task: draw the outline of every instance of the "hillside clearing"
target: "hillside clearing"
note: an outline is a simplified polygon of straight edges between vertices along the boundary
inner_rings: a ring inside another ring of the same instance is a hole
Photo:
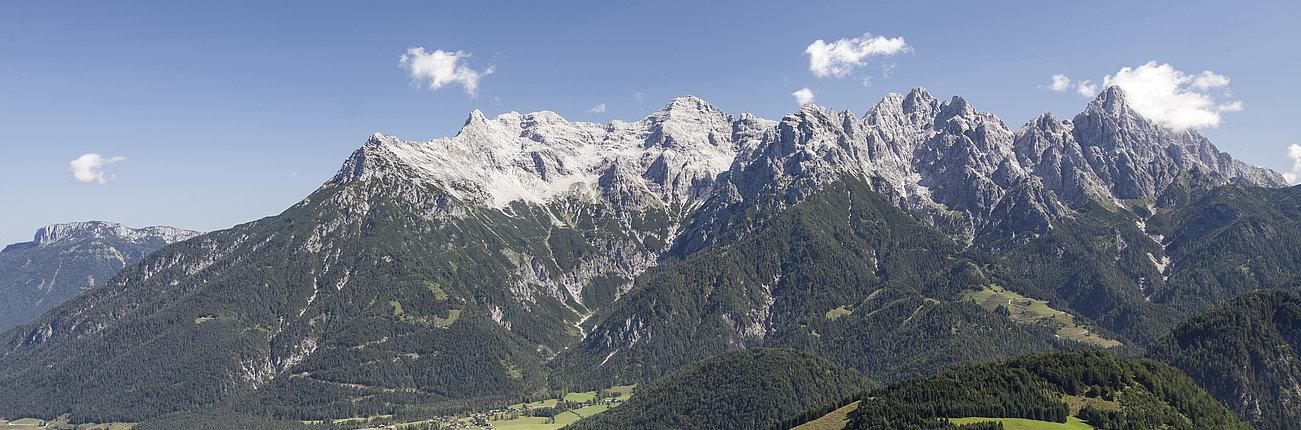
[[[962,297],[977,304],[986,309],[997,312],[1001,308],[1006,309],[1008,318],[1020,324],[1041,324],[1056,327],[1058,337],[1092,345],[1109,348],[1121,345],[1119,341],[1105,338],[1078,324],[1070,314],[1050,307],[1047,301],[1030,298],[995,285],[990,285],[980,290],[966,293]]]
[[[1091,430],[1094,428],[1076,417],[1072,416],[1067,418],[1067,423],[1060,423],[1019,418],[996,418],[976,417],[950,418],[949,421],[955,424],[968,424],[972,423],[993,421],[1002,423],[1004,430]]]
[[[792,430],[842,430],[849,424],[849,413],[858,407],[860,401],[855,401],[847,405],[832,411],[812,421],[805,423],[793,428]]]

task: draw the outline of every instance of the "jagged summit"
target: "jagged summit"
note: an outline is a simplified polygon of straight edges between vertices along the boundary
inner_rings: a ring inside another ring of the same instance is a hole
[[[1287,185],[1281,175],[1271,170],[1243,163],[1216,149],[1209,140],[1192,130],[1173,130],[1146,119],[1129,105],[1123,90],[1115,86],[1107,88],[1090,102],[1084,111],[1069,121],[1060,121],[1050,115],[1042,116],[1027,124],[1018,132],[1017,157],[1059,195],[1108,199],[1153,199],[1184,172],[1192,171],[1210,178],[1215,182],[1255,186],[1276,187]]]
[[[568,121],[554,112],[544,111],[524,114],[511,112],[489,118],[478,110],[472,112],[457,135],[425,142],[406,141],[378,133],[344,165],[337,180],[367,179],[379,175],[395,175],[434,185],[462,203],[504,207],[517,200],[541,204],[561,195],[594,196],[606,195],[614,200],[644,204],[686,203],[709,193],[714,177],[729,167],[742,142],[756,137],[755,129],[767,126],[766,121],[747,116],[738,120],[695,96],[676,97],[663,108],[636,122],[613,121],[607,124]],[[621,195],[609,196],[600,184],[622,183]]]
[[[904,94],[890,93],[860,117],[811,103],[775,122],[748,115],[732,116],[695,96],[677,97],[639,121],[602,124],[569,121],[554,112],[506,113],[491,118],[475,109],[455,136],[425,142],[405,141],[378,133],[340,170],[343,179],[368,178],[375,174],[392,175],[433,185],[463,204],[505,207],[515,200],[543,204],[560,196],[584,196],[622,205],[694,205],[712,198],[736,202],[770,191],[795,192],[846,174],[883,179],[902,200],[901,205],[936,221],[955,225],[950,232],[968,238],[981,229],[1008,191],[1030,180],[1038,183],[1069,205],[1091,200],[1152,199],[1184,171],[1193,170],[1226,182],[1262,186],[1284,186],[1281,174],[1233,160],[1195,132],[1171,130],[1146,119],[1130,108],[1121,89],[1109,86],[1070,121],[1043,114],[1014,131],[993,113],[982,112],[960,95],[941,101],[919,86]],[[719,180],[726,183],[721,195],[712,195]]]
[[[649,116],[655,117],[659,114],[671,114],[676,113],[686,115],[693,113],[722,113],[722,111],[716,107],[702,99],[693,95],[687,95],[671,99],[665,106],[655,113],[653,113]]]
[[[1087,106],[1086,111],[1108,112],[1114,115],[1128,115],[1133,114],[1133,110],[1129,107],[1124,90],[1117,86],[1108,86],[1091,101]]]

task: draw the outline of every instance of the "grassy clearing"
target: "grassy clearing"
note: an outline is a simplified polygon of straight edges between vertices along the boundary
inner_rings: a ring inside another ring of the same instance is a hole
[[[613,386],[605,390],[607,392],[607,396],[620,400],[627,400],[636,387],[635,383],[630,385]]]
[[[464,430],[485,430],[484,422],[489,423],[494,430],[553,430],[561,428],[583,418],[603,412],[629,399],[636,385],[623,385],[605,388],[605,399],[614,401],[610,403],[601,402],[562,412],[556,415],[554,421],[546,417],[522,416],[526,409],[541,409],[555,407],[559,401],[554,398],[512,405],[507,408],[497,410],[468,412],[448,419],[428,419],[405,422],[392,422],[392,415],[384,415],[336,419],[327,421],[337,425],[370,425],[374,429],[386,428],[391,425],[401,429],[404,425],[436,423]],[[566,393],[564,398],[567,402],[580,403],[594,402],[597,396],[597,391]],[[307,420],[302,423],[312,425],[327,424],[325,420]],[[514,365],[503,360],[503,365],[509,369]],[[495,419],[509,416],[518,416],[510,419]],[[1,426],[0,430],[10,430]]]
[[[449,296],[443,288],[438,284],[434,282],[430,281],[426,281],[426,287],[434,294],[437,301],[445,301],[449,299]]]
[[[393,315],[403,322],[414,324],[427,325],[432,325],[439,328],[448,328],[458,320],[462,309],[450,309],[446,318],[435,315],[416,315],[406,312],[400,301],[393,300],[389,302]]]
[[[972,423],[994,421],[1003,423],[1004,430],[1091,430],[1094,428],[1078,418],[1072,416],[1068,418],[1066,423],[1060,423],[1017,418],[992,418],[978,417],[950,418],[949,421],[955,424],[968,424]]]
[[[596,397],[596,393],[593,391],[587,391],[589,392],[571,393],[567,393],[564,397],[565,401],[580,402],[588,402],[594,400]]]
[[[609,405],[593,405],[562,413],[557,415],[554,422],[548,423],[545,417],[524,417],[508,420],[490,421],[494,429],[501,430],[553,430],[561,428],[583,418],[603,412],[609,409]]]
[[[606,398],[621,401],[627,401],[637,385],[622,385],[620,386],[615,386],[605,389],[606,393]],[[530,409],[535,409],[555,406],[558,402],[556,398],[551,398],[532,402],[516,404],[510,406],[510,408],[521,409],[526,407]],[[586,391],[584,392],[573,392],[565,394],[565,400],[573,402],[585,402],[594,400],[596,397],[596,391]]]
[[[855,401],[814,420],[800,425],[791,430],[841,430],[845,428],[849,421],[849,413],[856,409],[860,402]]]
[[[433,323],[436,327],[445,328],[449,327],[456,322],[460,315],[462,310],[460,309],[450,309],[449,312],[448,317],[444,318],[436,316],[437,315],[432,316]]]
[[[825,318],[831,320],[835,320],[845,316],[851,315],[853,311],[843,306],[839,306],[828,311],[824,314]]]
[[[1115,401],[1111,401],[1098,398],[1079,396],[1074,396],[1066,395],[1063,399],[1068,405],[1072,413],[1077,413],[1087,406],[1091,406],[1096,409],[1110,411],[1121,411],[1121,404]]]
[[[1075,341],[1107,348],[1119,346],[1120,342],[1102,337],[1092,332],[1085,327],[1076,323],[1070,314],[1050,307],[1047,301],[1029,298],[995,285],[986,287],[979,291],[974,291],[964,294],[964,299],[969,300],[991,311],[1001,312],[999,308],[1006,309],[1009,318],[1018,323],[1027,324],[1044,324],[1057,328],[1057,336]]]
[[[51,421],[29,418],[24,418],[11,421],[0,420],[0,430],[128,430],[134,427],[135,423],[100,423],[70,424],[65,416],[58,419]]]

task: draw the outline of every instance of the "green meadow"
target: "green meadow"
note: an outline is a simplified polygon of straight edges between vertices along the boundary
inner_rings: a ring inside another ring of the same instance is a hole
[[[1094,428],[1078,418],[1070,416],[1065,423],[1060,423],[1019,418],[994,418],[976,417],[950,418],[949,421],[955,424],[968,424],[980,422],[1002,422],[1004,430],[1091,430]]]

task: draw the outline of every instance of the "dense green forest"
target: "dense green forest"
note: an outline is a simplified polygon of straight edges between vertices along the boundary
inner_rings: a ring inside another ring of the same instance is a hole
[[[1076,351],[1033,354],[989,363],[959,366],[924,379],[906,381],[866,394],[851,416],[850,429],[932,429],[957,428],[945,418],[974,417],[1001,417],[1063,422],[1072,414],[1099,428],[1119,429],[1245,429],[1249,427],[1177,369],[1149,360],[1126,358],[1095,350]]]
[[[1262,290],[1237,297],[1183,323],[1152,346],[1149,356],[1180,368],[1218,399],[1260,430],[1277,430],[1294,429],[1301,420],[1301,368],[1301,296],[1296,291]]]
[[[855,371],[843,369],[811,354],[792,350],[761,348],[729,352],[684,366],[659,379],[641,386],[627,403],[601,414],[581,420],[566,428],[575,430],[622,429],[760,429],[789,418],[808,408],[851,396],[870,387],[871,383]]]
[[[1301,289],[1301,230],[1301,186],[1275,189],[1224,185],[1213,187],[1198,182],[1194,177],[1169,188],[1158,203],[1165,203],[1170,209],[1157,211],[1148,223],[1153,231],[1162,235],[1171,264],[1166,281],[1152,293],[1152,301],[1167,303],[1189,316],[1242,293],[1264,288]]]

